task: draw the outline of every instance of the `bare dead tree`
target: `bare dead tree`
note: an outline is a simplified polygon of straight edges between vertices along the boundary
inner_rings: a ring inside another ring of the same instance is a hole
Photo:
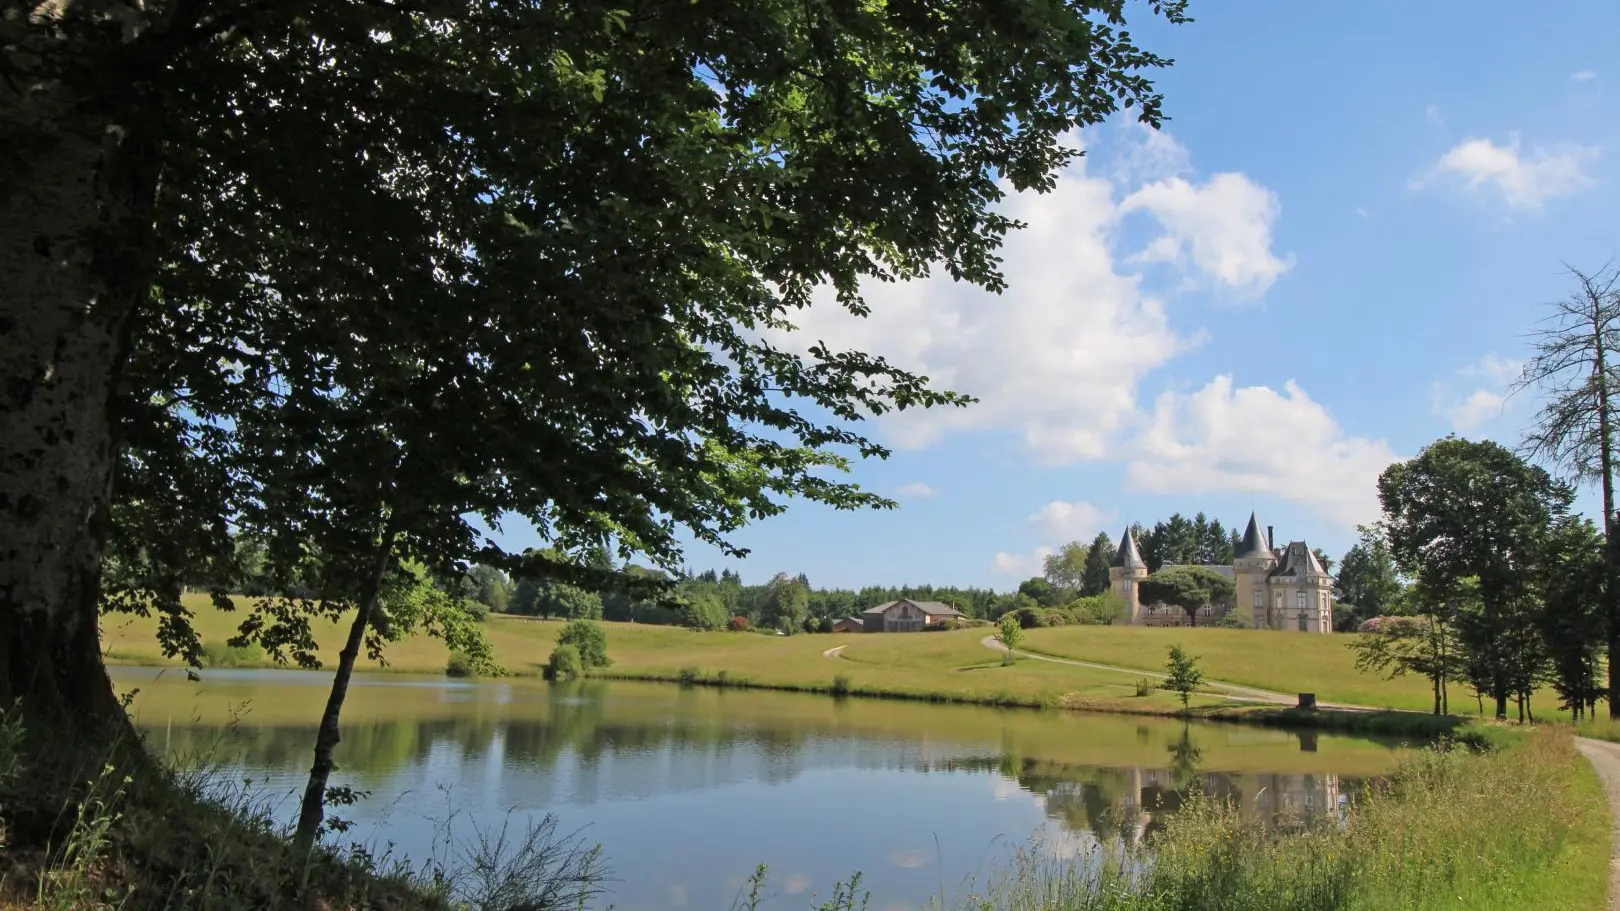
[[[1611,718],[1620,718],[1620,662],[1612,659],[1620,654],[1620,524],[1614,501],[1616,407],[1620,407],[1620,272],[1609,263],[1593,273],[1567,267],[1579,286],[1569,297],[1555,303],[1532,337],[1532,355],[1512,387],[1512,393],[1532,387],[1541,393],[1542,405],[1520,448],[1526,455],[1554,464],[1577,482],[1600,482],[1604,515],[1605,557],[1604,612],[1609,660],[1608,699]]]

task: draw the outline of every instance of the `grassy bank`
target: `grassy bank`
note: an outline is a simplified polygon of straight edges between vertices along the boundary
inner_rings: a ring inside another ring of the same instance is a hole
[[[1182,712],[1178,698],[1144,680],[1142,672],[1082,667],[1025,658],[1009,666],[982,644],[983,629],[913,635],[802,635],[787,637],[723,632],[699,633],[679,628],[617,623],[606,625],[613,666],[594,673],[611,678],[974,705],[1065,709],[1163,716]],[[1420,680],[1382,681],[1355,671],[1343,637],[1288,636],[1289,649],[1277,649],[1278,632],[1085,627],[1028,631],[1033,649],[1149,671],[1161,670],[1168,644],[1185,641],[1211,679],[1264,687],[1284,692],[1315,691],[1325,700],[1426,709]],[[1191,699],[1191,715],[1221,721],[1422,738],[1455,731],[1461,721],[1405,712],[1294,712],[1232,699],[1217,693],[1198,693]],[[518,676],[535,676],[553,648],[562,623],[494,615],[484,626],[498,661]],[[150,620],[114,616],[103,619],[104,646],[110,663],[163,664]],[[364,658],[360,670],[442,674],[449,654],[438,641],[418,637],[390,646],[386,667]],[[200,601],[193,604],[197,631],[214,651],[233,634],[241,616],[220,612]],[[334,655],[346,628],[342,620],[315,624],[321,655]],[[228,663],[236,667],[275,666],[265,655],[235,654]]]
[[[1321,701],[1413,712],[1430,712],[1434,706],[1432,692],[1425,678],[1409,676],[1387,679],[1355,669],[1355,653],[1347,646],[1355,634],[1313,635],[1251,630],[1083,626],[1027,630],[1021,648],[1036,654],[1129,667],[1159,668],[1170,645],[1178,644],[1197,657],[1206,678],[1286,693],[1314,692]],[[1479,706],[1463,686],[1452,687],[1450,709],[1457,714],[1474,714]],[[1550,691],[1542,691],[1534,702],[1537,717],[1556,717],[1555,700]]]
[[[1390,911],[1401,908],[1428,911],[1598,911],[1606,906],[1610,833],[1607,809],[1594,771],[1576,752],[1567,733],[1548,728],[1485,755],[1459,750],[1425,750],[1403,765],[1384,786],[1368,793],[1348,812],[1348,825],[1301,820],[1278,835],[1228,806],[1196,798],[1176,813],[1142,849],[1093,852],[1075,861],[1056,861],[1041,851],[1022,851],[1001,875],[939,905],[952,911]]]

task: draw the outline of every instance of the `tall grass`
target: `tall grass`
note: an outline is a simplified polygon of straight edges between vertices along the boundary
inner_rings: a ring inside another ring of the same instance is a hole
[[[1481,909],[1597,911],[1604,906],[1609,850],[1607,810],[1589,767],[1578,756],[1567,733],[1543,730],[1510,747],[1486,754],[1445,746],[1423,750],[1342,813],[1295,821],[1279,831],[1227,804],[1195,795],[1145,845],[1102,844],[1077,859],[1058,861],[1035,851],[1023,850],[982,888],[938,906],[963,911],[1366,911]]]

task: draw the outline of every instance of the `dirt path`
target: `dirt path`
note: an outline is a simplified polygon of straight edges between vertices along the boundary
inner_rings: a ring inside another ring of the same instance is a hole
[[[1615,838],[1611,853],[1609,883],[1609,911],[1620,911],[1620,744],[1578,737],[1574,740],[1577,747],[1593,765],[1604,785],[1614,822]]]
[[[822,657],[833,659],[842,657],[842,651],[849,646],[846,644],[825,650]]]
[[[1203,685],[1207,690],[1239,700],[1289,706],[1297,705],[1297,694],[1293,695],[1206,679]],[[1020,657],[1060,664],[1134,674],[1156,679],[1163,679],[1167,676],[1163,673],[1133,668],[1047,656],[1026,651],[1017,653]],[[1371,707],[1324,702],[1318,702],[1319,707],[1342,710],[1361,711],[1379,711]],[[988,636],[980,641],[986,648],[1005,654],[1008,649],[994,636]]]

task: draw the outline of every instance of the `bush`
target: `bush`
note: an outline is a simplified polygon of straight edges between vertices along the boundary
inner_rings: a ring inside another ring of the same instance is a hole
[[[818,624],[818,630],[820,633],[829,634],[834,631],[836,621],[830,617],[822,617]]]
[[[746,632],[752,630],[752,625],[746,617],[739,615],[733,617],[728,625],[731,631],[740,632]]]
[[[491,613],[491,609],[488,605],[478,601],[471,600],[467,600],[462,602],[464,608],[469,617],[475,622],[479,623],[483,623],[487,621]]]
[[[818,619],[812,616],[806,616],[801,625],[804,633],[814,634],[820,632],[820,623]]]
[[[853,686],[851,678],[846,674],[841,673],[834,677],[831,689],[833,695],[841,697],[849,695],[853,690]]]
[[[695,666],[684,666],[679,669],[677,673],[677,680],[680,685],[685,686],[694,686],[702,681],[702,670]]]
[[[465,678],[477,676],[473,663],[468,657],[460,653],[452,653],[449,657],[446,668],[446,676],[454,678]]]
[[[605,630],[597,623],[591,620],[577,619],[568,622],[559,635],[557,642],[559,647],[567,645],[572,646],[576,649],[582,668],[587,669],[612,666],[608,656]]]
[[[1147,678],[1140,678],[1135,684],[1135,696],[1140,697],[1145,697],[1149,695],[1154,688],[1153,682]]]
[[[584,668],[579,649],[573,645],[562,644],[556,647],[550,656],[545,675],[547,679],[559,681],[576,679],[584,674]]]
[[[1249,628],[1250,624],[1235,610],[1230,610],[1216,622],[1215,626],[1220,628],[1243,629]]]
[[[236,667],[262,664],[265,659],[265,653],[259,645],[231,646],[221,642],[204,644],[202,667]]]

